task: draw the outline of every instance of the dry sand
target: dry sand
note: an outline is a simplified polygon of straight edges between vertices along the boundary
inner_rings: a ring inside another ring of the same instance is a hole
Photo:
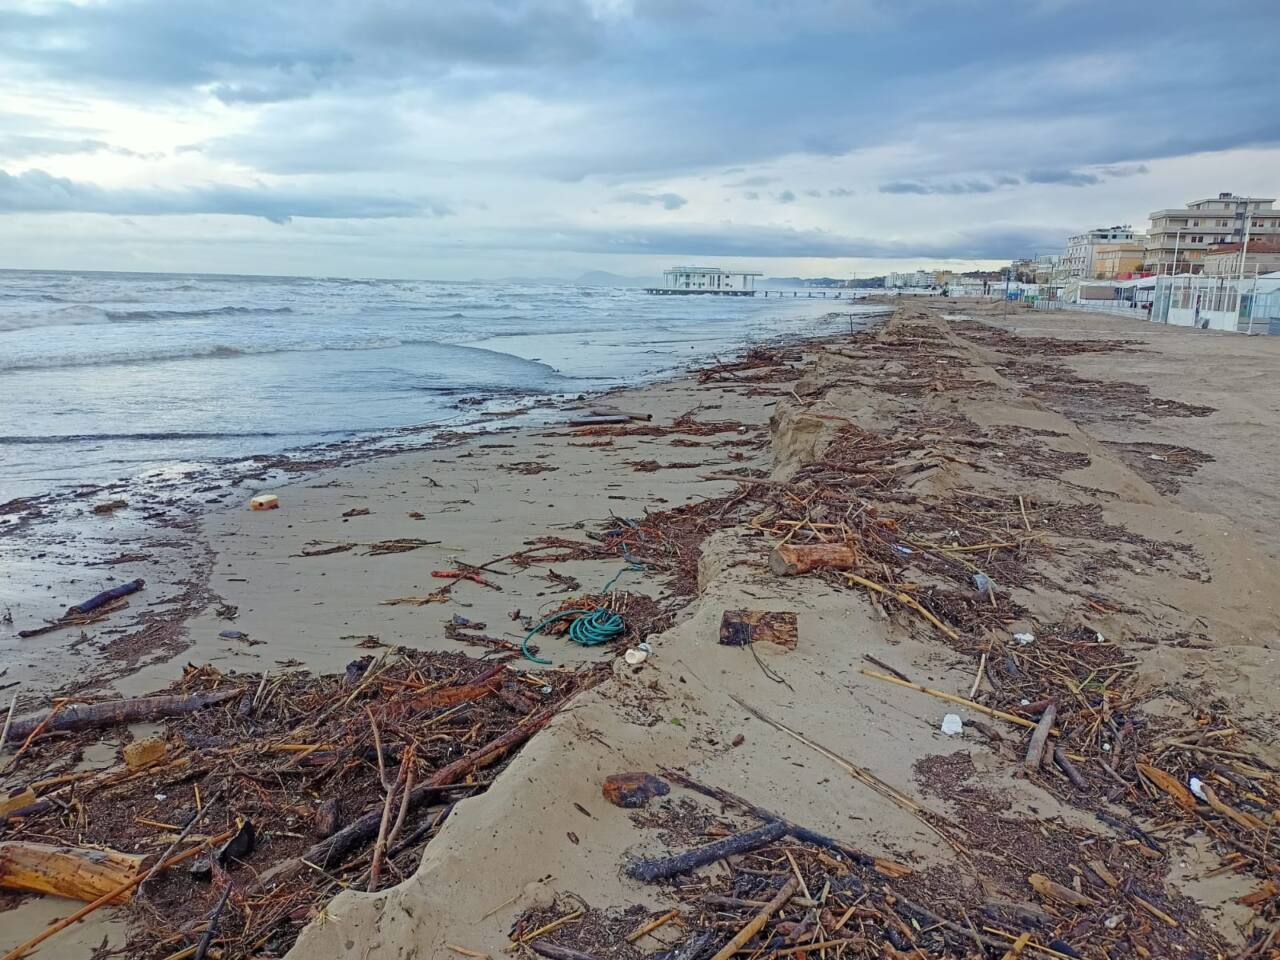
[[[658,425],[694,408],[700,420],[741,420],[746,429],[699,438],[703,446],[671,446],[672,437],[620,437],[603,447],[561,430],[516,431],[448,449],[339,468],[278,488],[279,512],[213,512],[202,530],[215,552],[211,588],[238,611],[233,622],[208,609],[190,624],[191,649],[117,683],[126,694],[164,686],[183,662],[210,662],[222,669],[340,671],[368,636],[388,645],[457,650],[441,630],[453,614],[489,623],[489,633],[520,639],[509,613],[545,610],[564,598],[539,564],[522,571],[495,564],[497,590],[461,583],[448,604],[384,605],[389,598],[424,595],[441,586],[430,574],[460,560],[484,565],[548,533],[578,539],[612,513],[624,518],[737,489],[737,483],[701,477],[727,468],[762,467],[778,482],[821,454],[841,423],[911,435],[926,457],[939,446],[928,424],[964,416],[986,434],[1019,429],[1078,467],[1029,472],[987,458],[980,446],[921,472],[918,492],[971,489],[1001,496],[1101,507],[1106,522],[1187,549],[1148,564],[1129,551],[1103,583],[1116,612],[1081,611],[1099,546],[1084,539],[1055,541],[1052,580],[1016,584],[1011,595],[1040,623],[1079,619],[1132,652],[1143,689],[1160,692],[1145,709],[1183,717],[1193,708],[1179,695],[1212,687],[1269,763],[1280,759],[1268,742],[1277,707],[1276,602],[1280,594],[1280,507],[1274,497],[1280,417],[1280,340],[1161,327],[1093,315],[993,310],[986,304],[905,307],[893,324],[931,327],[980,386],[894,393],[885,382],[910,373],[891,361],[839,354],[844,342],[811,351],[803,379],[764,394],[730,382],[704,386],[691,379],[619,393],[611,402],[652,413]],[[601,780],[611,773],[676,767],[867,852],[930,870],[972,874],[922,821],[853,779],[830,760],[745,713],[735,697],[809,736],[946,817],[962,816],[961,801],[927,788],[918,765],[927,758],[966,752],[975,768],[971,784],[1033,821],[1106,832],[1096,819],[1040,787],[971,726],[978,715],[862,675],[869,654],[929,686],[967,697],[975,668],[917,617],[887,613],[861,593],[809,578],[779,580],[764,566],[767,539],[740,527],[714,534],[699,564],[699,594],[638,669],[615,661],[614,678],[582,696],[518,754],[487,793],[459,803],[410,879],[378,894],[342,893],[305,931],[291,957],[456,957],[446,943],[498,957],[515,918],[563,893],[577,894],[595,907],[668,909],[670,892],[625,878],[620,869],[630,854],[670,850],[657,834],[601,798]],[[973,317],[1016,336],[1139,340],[1141,350],[1055,357],[1084,379],[1146,385],[1153,396],[1215,409],[1204,417],[1145,416],[1079,388],[1051,395],[1033,390],[995,342],[962,338],[944,317]],[[1178,847],[1167,884],[1201,903],[1205,921],[1227,939],[1240,941],[1252,914],[1233,900],[1257,885],[1249,876],[1202,877],[1219,859],[1201,843]],[[758,644],[759,658],[716,642],[722,613],[737,608],[797,611],[800,643],[793,651]],[[394,538],[415,537],[440,543],[404,554],[299,556],[308,545]],[[552,565],[593,592],[620,570],[620,562],[578,562]],[[542,651],[560,665],[613,655],[543,638]],[[48,919],[23,910],[5,917],[6,944]],[[627,588],[666,598],[656,577],[627,571]],[[1172,476],[1173,447],[1213,457]],[[945,712],[962,715],[967,732],[953,739],[938,730]],[[648,950],[679,939],[674,924],[642,944]],[[693,464],[639,473],[629,461]],[[74,956],[68,940],[41,956]],[[252,643],[218,637],[228,628],[244,632]],[[546,472],[518,473],[515,464],[542,464]]]

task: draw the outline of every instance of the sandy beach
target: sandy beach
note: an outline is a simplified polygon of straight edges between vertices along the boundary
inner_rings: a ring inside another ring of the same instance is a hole
[[[902,305],[877,329],[788,348],[586,402],[652,417],[577,430],[558,424],[488,434],[453,445],[320,469],[271,486],[281,509],[250,513],[247,488],[172,533],[202,545],[200,563],[169,576],[196,586],[155,614],[182,613],[182,626],[115,658],[111,696],[133,697],[172,687],[188,664],[212,666],[220,683],[270,684],[294,673],[389,669],[409,652],[506,659],[505,690],[531,670],[554,698],[595,667],[591,682],[564,694],[546,726],[493,765],[481,788],[455,793],[374,894],[337,868],[318,886],[325,898],[279,921],[290,933],[251,952],[236,938],[220,956],[444,957],[522,955],[616,957],[711,955],[746,925],[785,876],[797,889],[766,923],[770,956],[1000,956],[1228,956],[1273,935],[1264,891],[1276,866],[1266,843],[1280,809],[1275,746],[1280,507],[1272,495],[1280,456],[1280,342],[1097,316],[944,300]],[[137,817],[166,824],[200,782],[165,765],[204,749],[167,720],[35,740],[4,777],[11,792],[71,772],[111,769],[127,743],[162,734],[171,742],[165,763],[114,789]],[[325,786],[291,795],[291,824],[260,818],[256,852],[227,868],[239,886],[230,913],[249,930],[282,888],[262,875],[301,848]],[[538,634],[539,666],[517,652],[529,629],[574,597],[599,595],[610,582],[652,632],[593,647]],[[166,845],[132,831],[117,844],[75,813],[78,786],[70,781],[33,791],[58,803],[8,821],[3,839],[98,844],[156,854]],[[625,868],[757,827],[775,817],[834,841],[829,848],[788,835],[661,884],[638,881]],[[194,955],[202,914],[167,942],[129,940],[128,909],[108,908],[49,942],[36,957],[88,956],[101,941],[155,957]],[[75,909],[70,899],[5,895],[3,951]],[[735,611],[795,614],[793,643],[722,641]],[[777,545],[850,547],[852,562],[781,577],[769,565]],[[671,791],[629,811],[601,794],[606,777],[634,771],[662,778]],[[72,652],[43,671],[12,670],[41,691],[86,690]],[[114,566],[118,581],[151,576],[158,554]],[[258,773],[230,776],[241,799],[275,789]],[[86,626],[83,645],[138,642],[109,635],[111,618]],[[376,784],[378,771],[355,742],[337,747]],[[209,817],[207,835],[235,825],[234,801]],[[634,666],[621,657],[643,638],[652,650]]]

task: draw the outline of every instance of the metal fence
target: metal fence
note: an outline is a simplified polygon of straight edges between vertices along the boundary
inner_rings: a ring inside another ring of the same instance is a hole
[[[1038,299],[1033,303],[1036,310],[1093,312],[1108,314],[1143,320],[1148,319],[1148,311],[1142,303],[1136,306],[1127,301],[1109,301],[1074,303],[1070,301]]]
[[[1205,317],[1221,315],[1212,328],[1246,333],[1280,335],[1280,290],[1254,296],[1243,294],[1237,299],[1234,291],[1218,300],[1209,301],[1209,307],[1204,306],[1204,300],[1200,305]],[[1133,304],[1127,301],[1077,302],[1037,299],[1033,305],[1038,311],[1070,311],[1100,313],[1142,320],[1154,319],[1156,323],[1171,322],[1175,325],[1192,326],[1197,325],[1191,319],[1182,320],[1182,314],[1190,315],[1192,300],[1179,291],[1158,301],[1153,309],[1148,310],[1146,304]]]

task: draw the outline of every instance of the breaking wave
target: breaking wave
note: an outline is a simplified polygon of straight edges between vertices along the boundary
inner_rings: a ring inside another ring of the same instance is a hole
[[[181,310],[146,310],[124,311],[106,311],[107,318],[113,322],[125,322],[194,319],[198,319],[227,316],[292,314],[293,309],[287,306],[268,308],[233,306],[225,306],[211,309]]]
[[[85,304],[72,304],[58,309],[37,311],[23,311],[10,313],[0,312],[0,332],[4,332],[48,326],[66,326],[96,324],[108,322],[107,312],[99,308]]]
[[[233,306],[187,310],[164,310],[154,309],[132,310],[107,310],[87,304],[72,304],[55,309],[35,311],[0,312],[0,333],[33,328],[174,320],[204,319],[220,317],[275,315],[294,313],[292,307],[255,307]],[[45,302],[53,302],[45,297]]]

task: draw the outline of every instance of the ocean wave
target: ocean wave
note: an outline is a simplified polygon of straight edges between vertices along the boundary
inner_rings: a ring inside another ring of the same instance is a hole
[[[14,373],[82,367],[99,367],[199,360],[227,360],[268,354],[371,351],[408,347],[436,347],[445,351],[466,351],[504,358],[525,365],[535,366],[555,375],[554,368],[547,364],[500,351],[451,343],[436,339],[416,339],[387,336],[335,343],[305,342],[259,345],[219,343],[139,351],[114,355],[88,354],[52,356],[38,359],[20,358],[11,362],[0,357],[0,373]]]
[[[188,310],[157,310],[105,311],[107,318],[113,322],[126,322],[210,318],[224,316],[259,315],[276,315],[293,313],[293,309],[287,306],[266,308],[262,307],[224,306],[223,307]]]
[[[153,432],[81,434],[26,436],[0,436],[0,445],[50,445],[74,443],[108,441],[162,441],[237,438],[256,438],[298,435],[308,435],[324,431],[308,431],[304,434],[258,431],[238,432],[163,431]]]
[[[24,311],[9,313],[0,312],[0,332],[5,332],[50,326],[65,326],[94,324],[108,322],[107,312],[96,307],[85,304],[72,304],[58,309],[35,311]]]

